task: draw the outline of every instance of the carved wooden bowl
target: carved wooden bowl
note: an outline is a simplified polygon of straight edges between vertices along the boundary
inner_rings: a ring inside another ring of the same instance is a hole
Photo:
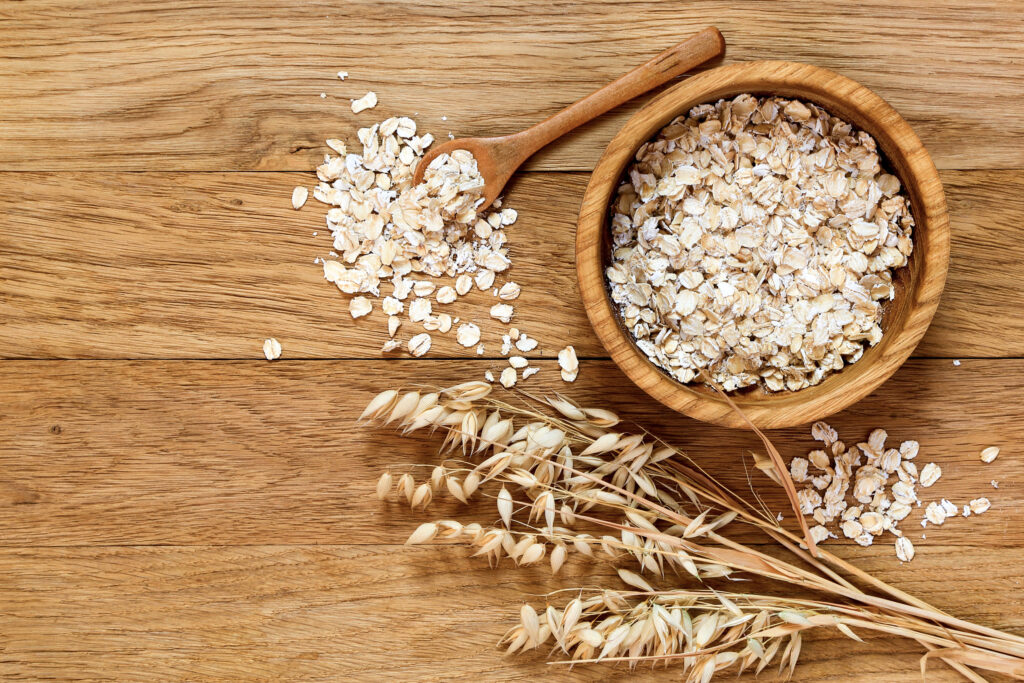
[[[883,337],[877,345],[867,349],[857,362],[825,378],[820,384],[795,391],[768,392],[762,389],[739,390],[728,395],[758,428],[780,428],[817,421],[850,406],[876,389],[904,363],[923,336],[937,308],[946,277],[949,257],[949,225],[943,189],[936,169],[922,143],[904,119],[878,95],[844,76],[813,65],[778,61],[765,61],[724,66],[696,75],[660,95],[632,117],[611,142],[594,171],[583,200],[577,230],[576,257],[580,290],[591,324],[615,363],[641,389],[668,407],[697,419],[729,427],[749,427],[716,391],[698,382],[684,385],[653,364],[637,346],[612,305],[604,271],[610,260],[609,207],[624,171],[639,147],[675,118],[696,105],[746,93],[792,97],[815,103],[875,137],[888,170],[898,176],[910,200],[915,223],[913,234],[914,249],[908,265],[894,272],[895,298],[885,304],[882,323]]]

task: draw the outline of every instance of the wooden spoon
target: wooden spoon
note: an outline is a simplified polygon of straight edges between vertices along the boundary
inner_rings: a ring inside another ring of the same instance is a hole
[[[484,206],[490,206],[498,196],[511,176],[524,161],[544,146],[568,132],[606,112],[686,72],[694,67],[723,54],[725,47],[724,39],[717,28],[709,27],[656,56],[649,61],[542,122],[515,134],[498,137],[453,139],[433,148],[419,161],[414,176],[414,184],[422,183],[425,168],[439,155],[457,150],[468,150],[476,159],[479,170],[485,181]]]

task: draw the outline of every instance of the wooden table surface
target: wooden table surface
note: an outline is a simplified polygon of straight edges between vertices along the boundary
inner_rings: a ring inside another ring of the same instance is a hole
[[[917,545],[917,560],[901,566],[888,543],[867,549],[834,542],[835,552],[943,609],[984,624],[1024,632],[1024,404],[1024,239],[1024,2],[625,2],[513,0],[428,6],[420,2],[130,2],[34,0],[0,6],[0,610],[0,676],[6,679],[235,680],[531,680],[543,675],[580,681],[628,674],[600,667],[553,669],[539,656],[504,659],[493,645],[517,613],[522,596],[578,583],[615,585],[608,567],[574,564],[556,581],[541,570],[490,570],[464,552],[401,545],[420,515],[372,499],[373,480],[386,464],[431,460],[431,446],[352,424],[372,392],[403,382],[449,383],[479,376],[499,359],[472,356],[444,337],[424,359],[381,357],[382,318],[352,321],[345,298],[324,281],[313,260],[330,249],[319,204],[290,209],[291,187],[306,184],[329,136],[353,139],[356,126],[407,113],[439,136],[507,133],[538,121],[706,24],[718,25],[729,43],[725,62],[770,58],[804,61],[838,70],[880,93],[916,128],[942,172],[953,226],[953,259],[941,309],[915,357],[878,392],[833,420],[841,433],[857,439],[881,425],[896,439],[916,438],[945,473],[933,492],[958,501],[988,494],[992,511],[915,534],[919,511],[905,523]],[[618,109],[539,154],[513,182],[506,199],[521,215],[510,234],[515,279],[524,286],[516,323],[541,341],[530,386],[604,404],[672,439],[727,483],[744,486],[743,460],[756,443],[748,434],[710,427],[667,412],[636,391],[605,357],[578,304],[572,258],[573,227],[589,171],[639,101]],[[919,681],[917,645],[881,638],[858,644],[822,635],[807,644],[797,680]],[[580,380],[566,389],[551,358],[568,341],[582,358]],[[812,445],[804,429],[776,434],[787,457]],[[347,102],[373,89],[381,100],[374,111],[353,116]],[[262,340],[279,338],[285,355],[273,364],[261,359]],[[991,443],[1004,448],[997,463],[982,466],[976,453]],[[482,321],[489,299],[481,294],[465,304]],[[951,670],[934,664],[931,679],[956,680]],[[767,503],[784,510],[780,494],[768,486]],[[494,340],[501,327],[485,323],[484,337]],[[458,513],[440,504],[429,517]],[[639,675],[666,681],[679,672]]]

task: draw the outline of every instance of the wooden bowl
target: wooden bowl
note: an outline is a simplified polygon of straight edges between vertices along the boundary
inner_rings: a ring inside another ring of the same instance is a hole
[[[882,341],[865,351],[862,358],[814,386],[797,391],[767,392],[759,388],[730,392],[730,397],[758,428],[782,428],[819,420],[850,406],[879,387],[910,355],[925,332],[935,312],[946,278],[949,255],[949,227],[944,192],[936,169],[918,137],[902,117],[879,96],[855,82],[829,70],[805,64],[777,61],[764,61],[723,66],[695,76],[661,94],[632,117],[611,142],[594,171],[583,200],[577,230],[576,255],[579,284],[586,311],[597,334],[616,364],[634,383],[662,404],[691,417],[728,427],[749,428],[742,418],[712,389],[698,383],[681,384],[651,362],[639,348],[613,308],[604,272],[610,258],[609,206],[626,167],[640,146],[657,135],[666,124],[696,105],[742,94],[788,96],[815,103],[874,137],[883,153],[883,164],[898,176],[910,200],[915,223],[913,234],[914,249],[907,266],[894,272],[895,298],[883,307]]]

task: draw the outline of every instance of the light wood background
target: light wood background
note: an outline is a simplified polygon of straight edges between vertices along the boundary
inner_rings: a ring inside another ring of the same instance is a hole
[[[988,494],[991,512],[928,530],[914,563],[900,566],[888,544],[869,549],[835,543],[836,552],[942,608],[989,625],[1024,632],[1024,406],[1024,279],[1019,275],[1024,256],[1024,4],[1018,2],[570,2],[523,0],[426,5],[419,2],[64,2],[37,0],[0,7],[0,580],[0,676],[6,679],[149,680],[501,680],[626,678],[622,670],[552,668],[539,656],[505,659],[493,648],[526,594],[610,580],[608,567],[575,564],[557,581],[538,570],[489,570],[460,549],[406,548],[400,545],[421,516],[371,499],[372,483],[383,465],[432,459],[431,448],[379,431],[353,429],[354,416],[373,391],[401,382],[448,383],[478,376],[501,361],[474,357],[440,336],[430,357],[416,360],[380,358],[383,317],[351,321],[344,298],[322,279],[312,260],[329,249],[318,204],[291,210],[290,188],[308,183],[327,137],[352,137],[355,127],[388,115],[417,114],[422,128],[442,136],[508,133],[539,120],[705,25],[716,24],[728,40],[727,62],[776,57],[837,69],[877,91],[909,120],[930,150],[946,185],[953,228],[952,268],[939,314],[915,357],[882,389],[833,421],[850,440],[883,425],[896,439],[920,439],[923,456],[946,471],[932,492],[959,501]],[[677,442],[725,481],[742,487],[750,435],[704,426],[665,411],[632,388],[604,355],[579,308],[572,264],[573,226],[589,168],[639,102],[614,111],[535,157],[506,195],[521,217],[511,234],[515,279],[523,285],[516,324],[541,341],[532,390],[563,390],[552,356],[566,339],[574,343],[583,362],[572,396],[611,407]],[[918,681],[916,645],[875,638],[862,645],[825,636],[808,643],[797,680]],[[776,439],[788,456],[810,448],[804,430],[785,430]],[[354,117],[347,102],[371,89],[381,98],[377,109]],[[262,361],[260,345],[270,335],[283,342],[283,359]],[[996,464],[979,464],[976,453],[991,443],[1004,448]],[[489,299],[481,294],[466,303],[482,321]],[[767,501],[782,510],[780,494],[767,487]],[[936,664],[931,679],[956,679]],[[638,676],[669,681],[673,670]],[[440,504],[431,517],[459,512]]]

